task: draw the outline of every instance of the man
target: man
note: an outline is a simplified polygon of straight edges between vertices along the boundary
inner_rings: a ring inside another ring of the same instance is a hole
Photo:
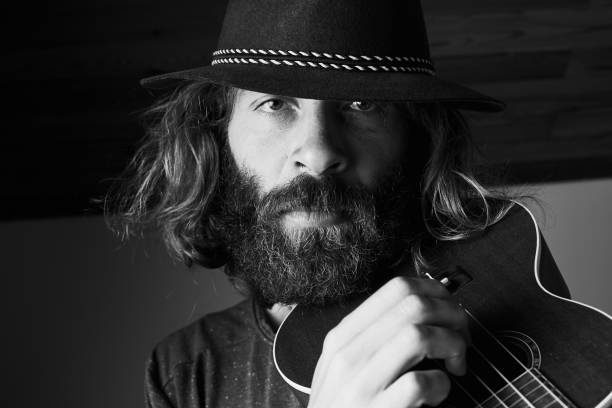
[[[427,249],[434,240],[459,240],[500,220],[512,205],[507,196],[489,191],[474,178],[469,164],[470,133],[459,109],[494,111],[504,108],[502,103],[466,88],[437,78],[431,63],[420,4],[416,1],[234,0],[229,3],[218,47],[210,66],[144,79],[144,86],[176,86],[175,91],[152,108],[148,138],[133,162],[131,175],[116,193],[119,201],[114,223],[128,233],[145,224],[159,225],[170,249],[188,264],[216,267],[224,265],[231,280],[249,299],[225,311],[204,317],[161,342],[153,353],[146,372],[146,402],[149,407],[300,406],[295,394],[274,369],[272,343],[275,330],[295,304],[324,306],[356,294],[372,295],[328,334],[313,380],[309,403],[311,407],[408,407],[440,404],[449,393],[451,375],[462,375],[466,369],[465,352],[469,342],[466,314],[440,282],[422,278],[431,267]],[[425,358],[444,359],[445,369],[410,369]]]

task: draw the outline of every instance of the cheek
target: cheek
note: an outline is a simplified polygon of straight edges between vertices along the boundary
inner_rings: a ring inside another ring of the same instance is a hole
[[[362,183],[369,188],[374,188],[380,180],[392,166],[395,162],[394,155],[389,152],[378,144],[365,144],[355,148],[355,156],[359,158],[355,167],[355,171],[361,183]]]
[[[230,121],[228,128],[228,141],[229,147],[238,166],[257,178],[261,189],[264,192],[269,191],[275,184],[283,166],[285,154],[284,147],[275,133],[270,128],[257,123],[241,121],[239,119]]]
[[[355,143],[352,147],[355,157],[359,158],[355,169],[362,183],[371,188],[375,186],[381,178],[385,177],[386,174],[399,163],[410,159],[410,135],[407,130],[402,127],[392,127],[386,128],[362,138]]]

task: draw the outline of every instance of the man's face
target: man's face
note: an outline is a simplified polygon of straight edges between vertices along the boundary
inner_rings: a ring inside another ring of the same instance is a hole
[[[316,178],[326,175],[333,175],[348,184],[359,185],[374,189],[384,173],[400,159],[404,157],[411,143],[407,121],[395,105],[353,101],[342,102],[283,97],[243,90],[239,89],[228,128],[229,146],[239,167],[247,170],[257,177],[261,193],[266,193],[289,182],[299,175],[306,174]],[[285,221],[288,228],[301,228],[334,221],[329,219],[321,220],[314,214],[291,214]]]
[[[422,132],[415,132],[404,111],[396,105],[354,101],[340,102],[284,97],[238,90],[228,128],[228,144],[235,169],[225,183],[225,207],[232,226],[225,231],[230,243],[234,274],[247,281],[266,303],[325,302],[356,292],[367,290],[373,270],[381,267],[379,261],[389,262],[395,254],[394,244],[411,231],[400,231],[411,226],[410,218],[418,211],[418,185],[427,154]]]

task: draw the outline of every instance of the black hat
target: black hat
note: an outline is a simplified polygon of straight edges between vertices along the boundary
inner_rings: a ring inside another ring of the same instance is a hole
[[[352,100],[442,102],[450,103],[464,109],[487,111],[498,111],[504,108],[503,103],[466,87],[438,78],[431,60],[425,25],[419,0],[229,0],[217,48],[213,53],[210,65],[182,71],[159,75],[141,80],[143,86],[153,88],[167,87],[179,80],[196,80],[203,79],[244,89],[273,94],[323,100]]]

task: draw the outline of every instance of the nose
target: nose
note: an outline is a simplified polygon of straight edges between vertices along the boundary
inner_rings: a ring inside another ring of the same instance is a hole
[[[347,148],[342,133],[341,124],[335,114],[325,109],[321,108],[303,117],[293,137],[294,142],[291,151],[290,158],[295,169],[300,172],[309,174],[316,177],[344,172],[348,165]]]

